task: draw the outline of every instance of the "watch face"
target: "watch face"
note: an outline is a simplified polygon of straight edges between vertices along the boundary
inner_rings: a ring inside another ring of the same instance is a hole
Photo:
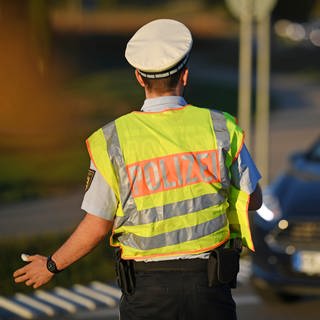
[[[57,273],[58,271],[55,263],[50,257],[47,261],[47,268],[50,272],[54,273]]]

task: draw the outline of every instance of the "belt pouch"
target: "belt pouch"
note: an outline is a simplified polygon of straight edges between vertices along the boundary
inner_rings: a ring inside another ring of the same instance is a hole
[[[232,248],[219,248],[212,251],[209,258],[208,263],[208,283],[210,288],[215,285],[228,284],[232,287],[236,287],[236,278],[239,271],[239,264],[240,254],[239,250]]]
[[[117,254],[116,252],[116,276],[118,284],[123,294],[130,295],[134,294],[135,288],[135,276],[134,272],[133,261],[131,260],[125,260],[121,259],[119,251]]]

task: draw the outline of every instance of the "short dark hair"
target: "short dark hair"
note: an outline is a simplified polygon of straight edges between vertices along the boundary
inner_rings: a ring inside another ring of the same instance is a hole
[[[169,76],[164,78],[147,78],[141,75],[142,78],[147,90],[161,94],[163,94],[176,88],[178,84],[182,72],[187,68],[185,67],[180,70],[172,75]]]

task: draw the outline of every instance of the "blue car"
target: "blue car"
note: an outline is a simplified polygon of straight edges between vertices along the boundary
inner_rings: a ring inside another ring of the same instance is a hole
[[[263,205],[252,217],[251,225],[256,252],[252,254],[252,282],[257,291],[264,297],[272,301],[279,300],[288,301],[298,297],[309,295],[320,295],[320,137],[308,151],[295,154],[291,157],[289,169],[275,180],[264,192]]]

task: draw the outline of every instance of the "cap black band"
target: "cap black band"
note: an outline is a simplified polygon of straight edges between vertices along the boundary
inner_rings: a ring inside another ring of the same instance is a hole
[[[183,60],[182,60],[176,65],[171,69],[168,70],[168,71],[161,73],[146,73],[140,70],[138,70],[139,74],[146,78],[155,79],[163,78],[168,77],[176,73],[182,69],[187,63],[189,58],[189,54],[187,54]]]

